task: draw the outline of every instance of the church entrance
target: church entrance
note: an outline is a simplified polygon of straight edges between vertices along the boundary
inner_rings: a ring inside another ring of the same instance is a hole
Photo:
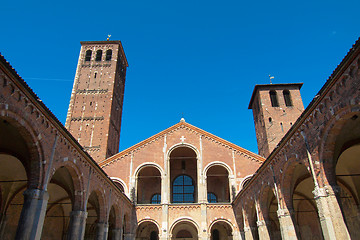
[[[172,235],[171,239],[176,240],[198,240],[198,232],[196,228],[192,223],[187,221],[183,221],[176,224],[172,231]]]

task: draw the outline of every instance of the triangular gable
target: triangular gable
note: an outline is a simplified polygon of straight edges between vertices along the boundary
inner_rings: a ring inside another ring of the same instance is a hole
[[[123,156],[130,154],[130,153],[139,149],[153,141],[164,136],[164,135],[176,130],[180,128],[187,128],[202,135],[207,138],[209,138],[237,151],[245,154],[253,158],[257,161],[261,162],[265,161],[265,158],[230,142],[225,140],[199,128],[192,125],[184,121],[182,121],[140,142],[110,157],[99,163],[100,167],[103,167],[120,158]]]

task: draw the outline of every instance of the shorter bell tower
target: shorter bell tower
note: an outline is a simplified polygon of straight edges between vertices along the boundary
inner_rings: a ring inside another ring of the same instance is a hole
[[[287,84],[270,84],[256,85],[253,92],[248,108],[253,110],[253,114],[257,140],[259,155],[263,156],[267,158],[304,110],[304,108],[300,92],[303,83],[289,83]]]

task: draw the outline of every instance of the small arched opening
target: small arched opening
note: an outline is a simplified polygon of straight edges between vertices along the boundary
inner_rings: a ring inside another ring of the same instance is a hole
[[[140,204],[161,203],[161,190],[161,174],[159,170],[155,167],[153,166],[146,166],[139,170],[139,172],[137,178],[137,203]],[[155,198],[153,197],[156,196]]]
[[[216,200],[215,202],[230,202],[229,176],[229,174],[227,170],[224,166],[218,165],[214,165],[209,168],[206,174],[207,180],[207,182],[208,202],[214,202],[212,197],[215,197],[212,195],[215,195]]]

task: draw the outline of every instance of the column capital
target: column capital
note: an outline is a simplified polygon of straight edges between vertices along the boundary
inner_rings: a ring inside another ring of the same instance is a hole
[[[321,188],[316,186],[314,190],[311,192],[314,194],[314,198],[316,199],[322,197],[327,197],[328,195],[327,189],[325,188]]]
[[[38,189],[26,189],[23,193],[24,197],[27,197],[29,199],[42,199],[47,196],[48,196],[48,195],[47,191]]]
[[[260,220],[256,222],[258,227],[262,226],[266,226],[266,222],[264,220]]]
[[[292,215],[294,211],[291,209],[278,209],[277,212],[278,217],[280,218],[282,217],[291,216],[291,213]]]

